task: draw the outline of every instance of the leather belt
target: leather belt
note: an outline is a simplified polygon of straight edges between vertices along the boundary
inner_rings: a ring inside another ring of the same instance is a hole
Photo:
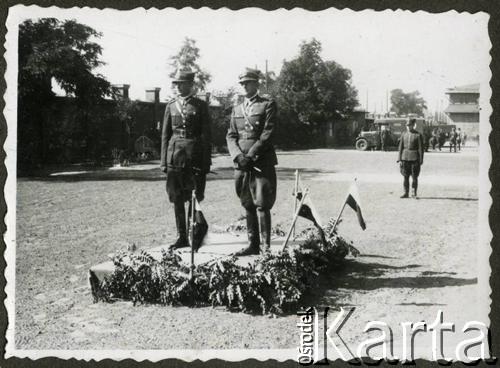
[[[245,140],[257,140],[258,138],[258,136],[254,133],[249,133],[245,131],[239,133],[240,137],[240,139]]]
[[[186,129],[181,129],[177,128],[173,131],[173,135],[177,136],[181,138],[190,139],[194,139],[193,133]]]

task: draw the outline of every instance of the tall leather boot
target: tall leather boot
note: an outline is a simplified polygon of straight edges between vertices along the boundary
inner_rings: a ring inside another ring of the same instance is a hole
[[[260,243],[259,234],[259,224],[256,210],[254,209],[249,210],[248,208],[246,211],[246,215],[247,229],[248,239],[249,243],[248,246],[235,253],[236,256],[259,255],[259,247]]]
[[[181,200],[181,202],[174,202],[174,208],[176,224],[178,238],[174,244],[170,245],[169,249],[176,249],[185,247],[189,247],[189,244],[187,236],[186,223],[186,216],[184,204]]]
[[[400,198],[408,198],[409,196],[409,178],[408,176],[404,176],[404,181],[403,185],[404,187],[404,191],[403,195],[400,196]]]
[[[259,221],[260,228],[260,232],[261,246],[260,248],[262,252],[266,252],[270,251],[271,237],[271,217],[270,210],[258,209],[257,213]]]
[[[414,199],[418,199],[417,195],[417,191],[416,188],[412,188],[412,192],[411,197]]]
[[[412,187],[412,195],[411,193],[412,198],[417,199],[418,199],[417,194],[418,183],[416,177],[414,180],[413,178]]]

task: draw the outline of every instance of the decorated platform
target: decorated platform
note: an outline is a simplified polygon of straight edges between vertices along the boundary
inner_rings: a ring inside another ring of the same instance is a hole
[[[240,233],[233,233],[229,232],[221,233],[217,233],[209,232],[205,238],[202,246],[197,253],[194,254],[194,261],[195,265],[202,265],[218,259],[223,259],[247,246],[248,242],[246,232]],[[89,278],[93,292],[105,278],[111,276],[115,270],[115,266],[112,260],[114,255],[110,254],[108,261],[92,266],[89,270]],[[186,266],[190,266],[191,262],[191,248],[181,248],[176,251],[180,256],[182,261]],[[150,248],[146,250],[154,259],[160,260],[162,255],[162,251],[168,250],[168,245]],[[278,253],[283,247],[284,238],[280,237],[271,239],[271,253]],[[240,266],[246,266],[254,261],[258,257],[256,255],[238,257],[236,264]],[[299,240],[289,240],[287,247],[291,249],[295,247],[299,244]]]

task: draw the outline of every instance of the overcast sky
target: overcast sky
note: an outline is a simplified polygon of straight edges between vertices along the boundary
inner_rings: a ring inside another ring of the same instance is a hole
[[[208,91],[223,91],[238,86],[237,77],[246,66],[257,66],[263,71],[267,58],[270,70],[279,73],[283,61],[296,57],[300,42],[314,37],[322,43],[324,60],[334,60],[352,71],[353,83],[358,90],[360,105],[372,111],[386,111],[386,92],[398,87],[406,91],[419,90],[432,110],[446,107],[445,89],[457,85],[488,82],[490,44],[487,32],[488,15],[450,12],[442,14],[431,14],[423,12],[393,11],[376,12],[369,10],[359,12],[331,9],[319,12],[296,10],[265,11],[255,8],[236,11],[227,10],[195,9],[136,10],[128,11],[85,9],[65,9],[16,6],[8,15],[19,23],[27,18],[52,17],[77,20],[90,26],[104,34],[98,41],[103,47],[102,59],[107,64],[99,70],[112,84],[126,83],[131,85],[130,94],[132,99],[144,99],[146,88],[161,87],[162,100],[171,94],[171,83],[168,77],[168,58],[178,52],[184,37],[196,39],[201,55],[199,64],[213,75]]]

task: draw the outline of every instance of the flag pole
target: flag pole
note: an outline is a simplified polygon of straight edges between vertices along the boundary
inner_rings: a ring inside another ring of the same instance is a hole
[[[339,221],[345,207],[347,203],[347,196],[342,206],[339,214],[331,230],[330,231],[329,236],[331,237],[333,234]]]
[[[350,186],[346,197],[344,201],[339,214],[330,232],[329,236],[331,237],[333,234],[339,221],[345,207],[347,203],[347,200],[350,194],[350,188],[351,188]],[[354,182],[356,183],[357,182],[357,178],[354,178]]]
[[[299,172],[297,169],[295,172],[295,176],[294,195],[294,203],[293,216],[294,216],[297,209],[297,196],[298,188],[299,176]],[[295,237],[295,227],[293,228],[292,237]]]
[[[192,280],[194,276],[194,270],[195,266],[194,261],[194,225],[195,219],[194,221],[195,209],[195,203],[196,199],[195,190],[192,191],[191,206],[191,212],[190,217],[191,217],[189,230],[190,234],[191,258],[190,275],[190,279]]]
[[[286,250],[287,245],[293,229],[295,226],[295,224],[299,215],[300,211],[301,208],[307,195],[309,190],[307,189],[306,189],[302,197],[298,207],[294,215],[291,226],[287,234],[287,236],[283,244],[283,246],[282,251]]]

